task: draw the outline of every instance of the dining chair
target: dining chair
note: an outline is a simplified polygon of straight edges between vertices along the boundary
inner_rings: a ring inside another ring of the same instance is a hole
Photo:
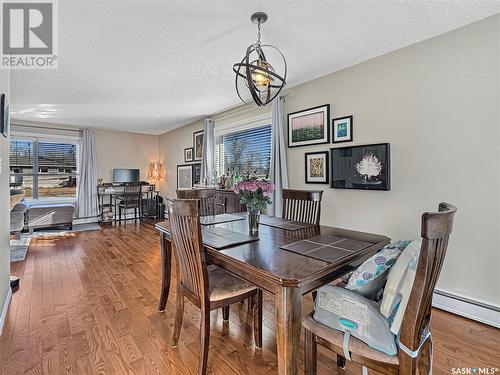
[[[184,298],[186,298],[201,310],[200,333],[200,348],[199,375],[205,375],[207,367],[210,332],[210,311],[223,307],[223,318],[226,322],[229,317],[229,305],[251,298],[254,302],[253,314],[254,322],[254,339],[256,347],[260,348],[262,344],[262,291],[253,285],[221,268],[212,265],[209,270],[207,266],[205,249],[203,245],[199,216],[199,204],[197,200],[183,200],[177,199],[168,201],[168,207],[171,237],[177,266],[178,279],[176,297],[176,313],[172,341],[173,346],[177,346],[182,326],[184,307]]]
[[[216,189],[192,189],[186,190],[178,189],[177,192],[177,198],[182,199],[195,199],[199,200],[199,212],[200,216],[206,216],[215,215],[216,211],[215,207],[215,203]]]
[[[282,195],[283,203],[282,218],[288,220],[311,224],[319,225],[321,208],[321,202],[323,191],[309,191],[303,190],[283,189]]]
[[[127,218],[127,211],[130,209],[134,209],[134,221],[136,222],[138,217],[140,222],[142,220],[141,199],[142,189],[142,185],[137,183],[129,183],[124,186],[123,194],[118,195],[117,198],[119,201],[118,205],[119,221],[121,224],[122,216],[122,209],[124,212],[124,220],[126,224]]]
[[[439,203],[438,212],[425,212],[421,218],[421,231],[422,243],[415,278],[401,326],[399,341],[401,345],[397,355],[392,356],[371,348],[363,342],[351,336],[348,349],[352,360],[364,367],[386,374],[412,375],[417,373],[422,374],[428,374],[431,368],[432,358],[432,338],[428,335],[432,309],[431,303],[436,282],[439,276],[446,252],[449,238],[452,229],[456,207],[447,203]],[[317,373],[317,344],[337,353],[337,363],[341,368],[345,363],[343,344],[344,332],[332,329],[314,321],[311,313],[302,320],[305,331],[305,375],[313,375]]]

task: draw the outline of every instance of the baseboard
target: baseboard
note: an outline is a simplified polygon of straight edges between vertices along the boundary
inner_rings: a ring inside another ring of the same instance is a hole
[[[3,329],[7,314],[10,304],[12,296],[12,290],[9,285],[7,296],[2,310],[2,313],[0,317],[0,336],[2,335]]]
[[[500,328],[500,307],[484,302],[471,299],[466,297],[460,296],[450,292],[441,290],[435,290],[433,297],[432,305],[437,308],[489,325]]]
[[[73,224],[85,224],[98,222],[98,218],[96,217],[89,217],[85,218],[77,218],[73,220]]]

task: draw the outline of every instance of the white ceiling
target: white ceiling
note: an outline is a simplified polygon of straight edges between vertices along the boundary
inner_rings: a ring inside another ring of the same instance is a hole
[[[16,120],[95,127],[154,134],[159,134],[215,112],[237,105],[239,101],[235,93],[232,65],[243,57],[246,47],[256,40],[256,27],[248,19],[254,11],[266,11],[270,19],[263,26],[263,41],[277,46],[285,55],[289,67],[288,87],[307,81],[431,37],[500,12],[500,1],[398,1],[213,1],[77,1],[59,0],[59,66],[58,70],[13,71],[11,95],[12,118]]]

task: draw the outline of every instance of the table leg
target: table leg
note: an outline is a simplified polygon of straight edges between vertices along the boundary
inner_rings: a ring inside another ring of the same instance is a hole
[[[162,269],[161,278],[162,278],[161,293],[158,309],[160,311],[164,311],[166,307],[167,302],[169,293],[171,278],[171,251],[172,253],[171,243],[162,232],[160,240],[161,264]]]
[[[278,359],[278,375],[297,375],[299,353],[300,337],[302,323],[301,322],[302,298],[301,292],[299,288],[283,287],[278,289],[275,295],[276,313],[276,331]]]

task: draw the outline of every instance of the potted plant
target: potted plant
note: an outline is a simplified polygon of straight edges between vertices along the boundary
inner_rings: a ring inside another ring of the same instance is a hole
[[[247,178],[238,182],[235,186],[234,190],[239,196],[240,202],[247,205],[249,228],[251,234],[255,234],[258,233],[260,213],[267,207],[267,205],[272,203],[271,198],[272,193],[275,189],[275,185],[272,183],[264,179],[259,179],[255,177],[247,177]]]

